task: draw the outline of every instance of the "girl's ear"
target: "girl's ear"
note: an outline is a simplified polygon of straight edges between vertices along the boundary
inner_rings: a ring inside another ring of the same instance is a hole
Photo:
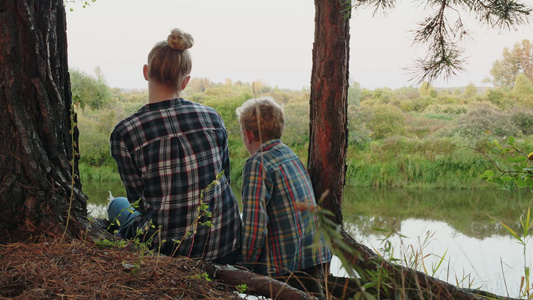
[[[181,90],[184,90],[188,84],[190,80],[191,76],[190,75],[186,77],[185,77],[182,83]]]
[[[148,65],[146,64],[144,64],[143,69],[143,75],[146,81],[147,80],[148,82]]]

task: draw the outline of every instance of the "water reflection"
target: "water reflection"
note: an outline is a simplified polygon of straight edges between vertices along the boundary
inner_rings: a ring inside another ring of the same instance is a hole
[[[83,183],[82,187],[83,191],[89,198],[87,206],[88,212],[92,217],[99,218],[106,218],[107,216],[105,208],[106,208],[108,202],[109,192],[111,192],[113,196],[117,197],[120,196],[125,196],[126,194],[124,187],[121,182],[114,182],[89,182]]]
[[[507,231],[494,218],[500,220],[515,230],[519,228],[519,219],[527,207],[532,204],[533,194],[526,190],[515,191],[491,190],[458,191],[442,190],[373,189],[365,188],[346,188],[343,206],[344,220],[355,225],[362,234],[370,232],[373,228],[392,229],[400,230],[402,225],[401,220],[414,219],[443,222],[464,235],[482,239],[496,234],[508,235]]]
[[[400,260],[402,264],[423,271],[435,277],[461,287],[478,288],[500,295],[515,297],[519,297],[521,278],[524,274],[524,266],[533,266],[533,260],[529,256],[528,261],[524,261],[524,248],[520,245],[510,236],[495,235],[481,239],[465,235],[457,231],[444,222],[416,219],[407,219],[400,222],[401,229],[398,233],[387,238],[392,247],[390,253],[385,250],[383,233],[368,233],[362,234],[357,225],[347,222],[345,227],[357,241],[372,248],[390,260],[391,256]],[[342,268],[337,267],[338,274],[346,275]]]
[[[478,288],[504,296],[519,297],[521,278],[524,274],[524,268],[533,266],[531,255],[525,261],[523,248],[495,218],[517,231],[520,217],[532,203],[533,195],[527,191],[430,191],[418,190],[347,188],[345,194],[343,212],[346,230],[359,242],[371,247],[389,259],[393,257],[401,260],[403,265],[416,268],[442,280],[461,287]],[[390,252],[386,251],[384,245],[385,240],[391,243]],[[342,268],[338,267],[337,272],[343,274]],[[424,259],[414,259],[415,255]],[[526,249],[530,254],[532,249]]]

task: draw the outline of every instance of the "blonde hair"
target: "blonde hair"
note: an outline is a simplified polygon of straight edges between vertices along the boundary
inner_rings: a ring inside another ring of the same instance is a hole
[[[254,133],[256,140],[260,140],[263,142],[273,139],[280,139],[282,135],[284,127],[284,115],[282,107],[271,97],[263,97],[258,99],[254,98],[248,100],[235,110],[242,130],[246,129]]]
[[[152,49],[148,55],[148,76],[155,81],[168,87],[179,91],[185,78],[190,74],[192,67],[192,61],[188,49],[192,47],[194,43],[193,37],[189,34],[184,32],[178,28],[173,28],[166,41],[158,42]]]

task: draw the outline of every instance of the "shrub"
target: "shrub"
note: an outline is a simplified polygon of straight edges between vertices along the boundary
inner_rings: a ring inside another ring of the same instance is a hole
[[[292,147],[298,144],[303,144],[309,141],[309,102],[290,102],[284,106],[285,126],[282,139],[288,145]]]
[[[348,113],[348,128],[349,132],[348,143],[351,145],[355,145],[359,147],[363,147],[366,144],[371,141],[370,134],[371,136],[371,132],[367,125],[370,121],[373,115],[373,111],[370,107],[354,105],[349,105],[347,115]]]
[[[512,122],[521,130],[524,135],[529,135],[533,134],[533,109],[527,108],[516,108],[516,107],[511,109],[507,112]]]
[[[444,136],[454,136],[462,138],[469,142],[470,145],[477,140],[484,138],[486,133],[489,133],[489,137],[502,138],[506,136],[521,136],[522,132],[513,122],[509,116],[494,105],[488,102],[471,103],[471,109],[465,114],[456,119],[453,126],[444,131]]]
[[[497,106],[501,109],[505,109],[512,106],[513,102],[510,97],[508,97],[503,89],[491,89],[487,91],[486,96],[485,96],[488,101]]]
[[[110,154],[109,135],[104,133],[98,129],[99,122],[88,119],[80,115],[78,124],[80,132],[79,141],[80,162],[92,166],[97,166],[110,165],[114,164],[114,161]]]
[[[467,112],[467,108],[465,105],[453,104],[433,104],[428,106],[425,110],[426,113],[440,114],[444,114],[457,116],[463,114]]]
[[[371,132],[371,137],[374,139],[380,139],[403,133],[404,127],[405,119],[402,111],[397,107],[392,105],[382,104],[377,104],[372,107],[373,111],[373,116],[368,125]]]

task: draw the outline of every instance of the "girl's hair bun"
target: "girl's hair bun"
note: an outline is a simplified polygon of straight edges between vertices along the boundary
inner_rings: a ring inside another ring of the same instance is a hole
[[[192,47],[194,43],[194,41],[193,37],[189,34],[184,32],[180,29],[179,28],[175,28],[171,30],[171,34],[168,36],[167,41],[168,45],[172,48],[176,50],[184,50],[188,49]]]

